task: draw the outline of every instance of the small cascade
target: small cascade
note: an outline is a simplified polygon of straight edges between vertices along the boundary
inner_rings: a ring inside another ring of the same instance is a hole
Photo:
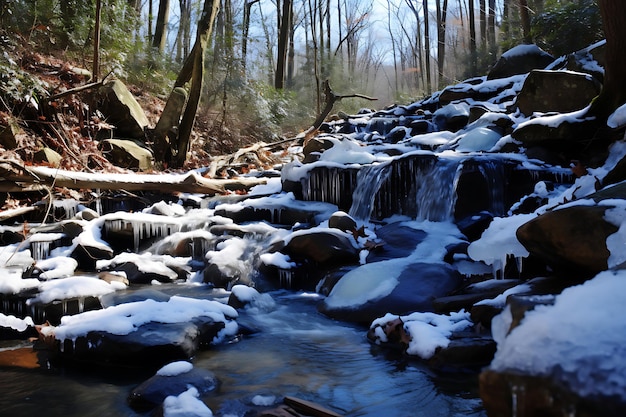
[[[337,205],[340,209],[349,210],[351,203],[351,199],[352,191],[355,187],[358,168],[347,168],[322,167],[311,170],[307,176],[301,180],[303,200],[308,201],[319,201],[331,203]]]
[[[139,220],[129,219],[107,219],[105,226],[107,233],[132,232],[133,238],[134,251],[138,253],[140,244],[145,240],[157,237],[162,238],[180,231],[181,225],[177,222],[167,222],[161,221],[164,216],[153,216],[159,218],[154,221],[144,218]]]
[[[364,221],[368,221],[371,215],[374,202],[377,193],[383,183],[388,180],[391,169],[391,164],[385,163],[383,164],[376,164],[365,166],[359,170],[356,179],[356,186],[352,194],[352,204],[349,213],[355,219]]]
[[[429,170],[425,170],[420,177],[416,179],[417,187],[415,199],[417,212],[415,217],[419,220],[440,221],[447,221],[453,218],[456,199],[456,188],[461,170],[461,164],[459,160],[455,159],[446,159],[440,158],[434,166]]]
[[[290,289],[292,288],[294,274],[293,270],[289,269],[283,269],[279,268],[278,270],[279,278],[279,283],[281,288]]]
[[[417,213],[416,201],[417,189],[422,177],[426,172],[430,172],[436,164],[437,158],[432,154],[419,154],[397,159],[391,162],[391,168],[376,194],[371,212],[371,217],[378,219],[382,219],[395,214],[405,215],[415,217]]]
[[[50,253],[50,246],[52,242],[48,241],[33,241],[29,244],[31,245],[31,253],[34,260],[37,261],[44,260],[48,258]]]
[[[76,199],[64,199],[62,200],[54,200],[53,204],[55,210],[55,214],[57,213],[62,214],[62,218],[69,219],[73,219],[76,215],[79,203]]]
[[[489,210],[494,216],[501,216],[506,214],[507,210],[505,206],[505,196],[506,172],[506,166],[502,161],[489,159],[481,162],[478,168],[487,184],[489,193],[489,201],[490,205]]]

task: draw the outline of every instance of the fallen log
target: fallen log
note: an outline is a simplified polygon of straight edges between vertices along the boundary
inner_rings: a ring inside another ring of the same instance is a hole
[[[4,181],[0,182],[0,192],[4,184],[9,185],[14,192],[17,183],[25,190],[32,190],[31,185],[44,185],[52,187],[62,187],[72,189],[87,189],[140,191],[179,192],[205,194],[210,195],[225,194],[229,191],[246,191],[253,187],[268,182],[263,178],[208,179],[195,172],[191,172],[183,174],[103,174],[68,171],[40,166],[23,166],[18,169],[4,170],[3,175]]]

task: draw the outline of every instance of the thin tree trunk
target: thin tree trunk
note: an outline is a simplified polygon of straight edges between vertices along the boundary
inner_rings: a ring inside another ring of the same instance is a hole
[[[486,0],[479,0],[479,19],[480,37],[480,41],[481,55],[487,50],[487,21],[486,4]]]
[[[254,4],[261,0],[252,0],[245,3],[244,8],[243,22],[242,35],[242,44],[241,59],[244,77],[246,76],[247,55],[248,33],[249,35],[251,9]]]
[[[285,77],[285,73],[287,61],[287,52],[289,41],[289,34],[291,26],[291,22],[292,0],[283,0],[282,20],[280,26],[277,53],[277,62],[275,76],[274,87],[279,90],[284,89]]]
[[[94,82],[98,82],[100,75],[99,71],[100,69],[99,55],[100,53],[100,32],[101,18],[102,0],[96,0],[95,28],[94,29],[94,49],[93,58],[92,77]]]
[[[530,16],[528,4],[527,0],[519,0],[520,18],[524,42],[529,44],[532,43],[531,29],[530,22]]]
[[[471,76],[475,76],[477,71],[477,57],[476,34],[475,25],[474,0],[468,0],[468,15],[470,35],[470,68]]]
[[[488,0],[488,10],[487,33],[489,49],[489,53],[492,60],[495,59],[495,54],[496,56],[498,46],[496,42],[496,27],[495,4],[495,0]]]
[[[160,53],[164,53],[167,37],[167,27],[169,19],[169,14],[170,0],[160,0],[158,13],[155,30],[154,38],[152,44],[153,47],[158,49]]]
[[[432,91],[431,77],[430,52],[430,42],[429,25],[429,21],[428,0],[423,0],[424,29],[424,51],[426,79],[426,91],[429,95]]]
[[[437,9],[437,18],[438,40],[438,89],[442,88],[443,84],[445,83],[444,76],[445,48],[446,50],[446,22],[447,16],[448,0],[443,0],[443,4],[441,5],[439,0],[436,1]]]

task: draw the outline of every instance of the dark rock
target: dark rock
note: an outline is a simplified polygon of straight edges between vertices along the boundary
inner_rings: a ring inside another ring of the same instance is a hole
[[[533,146],[542,145],[550,150],[558,150],[562,151],[567,150],[570,155],[570,159],[578,159],[584,142],[591,139],[597,131],[597,127],[595,121],[581,120],[562,120],[559,124],[555,126],[545,123],[541,123],[541,118],[537,118],[535,122],[524,123],[522,126],[515,128],[511,134],[514,139],[521,142],[525,146]]]
[[[458,228],[467,238],[471,242],[479,239],[484,231],[486,230],[493,220],[493,215],[487,212],[483,211],[461,219],[456,222]]]
[[[465,332],[453,335],[448,346],[438,349],[433,356],[428,361],[429,366],[439,369],[453,368],[454,369],[479,369],[489,364],[493,358],[496,351],[496,343],[492,338],[485,335]]]
[[[527,416],[562,417],[564,410],[581,417],[616,417],[626,415],[626,403],[615,396],[602,396],[583,398],[571,391],[560,382],[554,381],[547,377],[525,375],[511,372],[496,372],[492,370],[485,370],[479,376],[480,396],[488,416],[510,417],[523,415]]]
[[[536,112],[557,112],[566,113],[585,108],[599,93],[602,85],[587,74],[561,71],[532,70],[526,79],[517,97],[516,104],[521,113],[529,116]]]
[[[81,244],[76,246],[76,247],[70,256],[78,261],[78,269],[86,271],[94,271],[96,268],[96,261],[101,260],[109,260],[113,258],[113,251],[111,248],[100,245],[101,246],[90,246],[85,244]]]
[[[217,322],[208,317],[197,317],[193,321],[184,323],[165,323],[149,322],[140,326],[134,331],[125,335],[118,335],[102,331],[90,331],[84,336],[78,337],[75,342],[68,340],[62,341],[61,354],[62,358],[71,362],[82,363],[89,363],[100,366],[105,366],[155,369],[174,361],[191,359],[201,346],[210,344],[215,337],[225,326],[222,321]]]
[[[313,231],[307,233],[299,234],[292,237],[287,244],[281,251],[295,260],[306,260],[321,264],[331,265],[336,264],[346,264],[358,261],[359,250],[355,248],[350,239],[344,235],[325,231]]]
[[[313,162],[319,159],[319,155],[324,152],[324,151],[333,147],[333,142],[329,140],[321,138],[313,138],[304,145],[303,150],[304,158],[303,162],[308,163]]]
[[[505,78],[515,75],[527,73],[534,69],[544,69],[554,61],[554,57],[535,45],[518,45],[502,54],[487,76],[487,80]]]
[[[329,317],[339,320],[362,323],[370,323],[377,318],[381,317],[388,313],[399,315],[404,315],[413,312],[425,312],[434,310],[433,299],[446,295],[459,288],[462,282],[462,278],[455,269],[445,263],[437,264],[431,264],[418,262],[409,265],[403,270],[398,278],[398,283],[391,293],[378,299],[368,301],[363,304],[347,307],[336,307],[332,305],[332,294],[318,305],[318,310]]]
[[[617,231],[618,227],[604,220],[604,214],[609,206],[580,206],[569,207],[545,213],[518,228],[516,235],[518,239],[530,253],[543,260],[556,271],[565,272],[574,272],[576,276],[584,275],[589,277],[607,269],[607,261],[610,254],[606,246],[606,238]]]
[[[342,211],[339,211],[332,214],[328,221],[329,228],[333,228],[347,232],[352,232],[357,230],[357,224],[355,220],[350,216],[346,213]]]
[[[380,247],[370,252],[367,259],[368,263],[395,258],[401,258],[409,256],[415,249],[419,243],[423,241],[427,236],[427,232],[415,229],[403,224],[400,222],[395,222],[381,227],[376,230],[376,236],[385,244]]]
[[[219,382],[216,376],[210,370],[194,368],[189,371],[180,374],[170,376],[157,374],[142,383],[131,391],[127,399],[128,403],[132,409],[139,412],[148,411],[162,404],[166,397],[171,396],[177,396],[186,391],[191,387],[195,387],[200,395],[215,391],[219,386]]]
[[[203,272],[203,282],[212,284],[214,287],[219,288],[230,289],[233,285],[239,281],[241,275],[237,274],[232,275],[222,271],[218,265],[211,263],[207,265]]]

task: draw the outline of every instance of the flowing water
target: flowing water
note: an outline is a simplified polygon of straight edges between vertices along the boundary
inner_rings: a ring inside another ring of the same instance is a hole
[[[286,394],[312,401],[346,416],[485,416],[477,394],[475,374],[437,374],[423,364],[370,344],[365,338],[366,328],[328,319],[316,311],[317,295],[280,290],[270,293],[275,302],[241,310],[239,322],[258,331],[237,341],[200,352],[193,360],[194,367],[212,370],[221,381],[220,392],[204,395],[202,399],[216,415],[243,416],[247,406],[254,395],[275,396],[278,404]],[[0,414],[14,417],[39,415],[54,416],[139,416],[126,405],[126,398],[131,389],[150,376],[75,369],[20,370],[0,368]],[[198,289],[183,287],[178,292],[198,296]]]

